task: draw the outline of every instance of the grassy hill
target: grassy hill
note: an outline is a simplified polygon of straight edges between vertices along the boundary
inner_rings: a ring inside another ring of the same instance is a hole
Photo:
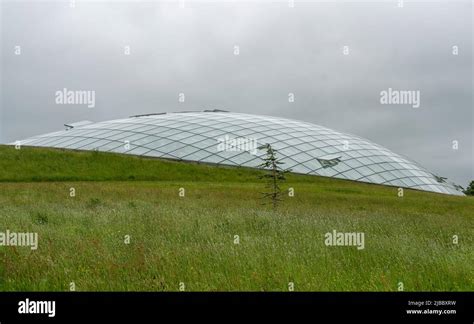
[[[261,205],[259,195],[264,186],[258,178],[261,171],[243,168],[218,167],[193,163],[176,162],[102,153],[26,148],[18,150],[0,145],[0,232],[37,232],[40,238],[37,251],[26,247],[0,246],[0,290],[68,290],[73,281],[77,290],[125,290],[178,291],[182,282],[186,291],[270,290],[287,291],[290,282],[294,283],[295,290],[328,291],[397,291],[402,282],[405,291],[474,291],[474,199],[407,190],[402,198],[398,197],[396,188],[311,176],[289,175],[286,186],[294,188],[296,196],[287,198],[276,211]],[[360,250],[353,246],[332,247],[324,245],[324,234],[334,230],[341,232],[362,232],[365,236],[365,248]],[[458,235],[459,243],[453,245],[453,235]],[[185,196],[180,198],[179,189],[184,188]],[[71,188],[75,189],[75,197],[70,196]]]

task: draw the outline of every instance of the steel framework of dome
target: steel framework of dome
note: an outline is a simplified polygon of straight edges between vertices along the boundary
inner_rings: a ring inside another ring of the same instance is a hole
[[[284,164],[284,168],[288,168],[297,173],[323,176],[456,195],[463,195],[458,186],[447,182],[446,178],[435,175],[414,162],[370,141],[353,135],[341,133],[315,124],[283,118],[227,112],[219,110],[206,110],[197,112],[164,113],[132,116],[128,118],[94,123],[85,121],[66,125],[66,130],[34,137],[21,141],[21,145],[72,149],[77,150],[95,150],[128,154],[234,166],[255,167],[262,163],[263,152],[255,149],[255,145],[269,144],[278,151],[279,158]]]

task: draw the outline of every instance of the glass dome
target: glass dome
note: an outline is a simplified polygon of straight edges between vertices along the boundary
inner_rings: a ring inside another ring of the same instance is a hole
[[[310,123],[283,118],[212,110],[208,111],[152,114],[133,116],[129,118],[94,123],[85,121],[66,125],[66,130],[34,137],[20,141],[21,145],[72,149],[77,150],[94,150],[206,163],[235,166],[256,167],[262,163],[261,157],[266,153],[255,148],[267,143],[277,150],[279,159],[284,163],[281,167],[290,169],[296,173],[315,175],[449,194],[464,195],[456,185],[447,182],[446,178],[433,174],[416,163],[385,148],[360,137],[342,133]]]

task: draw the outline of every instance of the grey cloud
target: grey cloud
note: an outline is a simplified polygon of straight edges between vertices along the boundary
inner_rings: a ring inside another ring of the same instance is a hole
[[[472,31],[472,1],[406,3],[405,8],[397,8],[396,4],[384,2],[328,3],[296,3],[292,10],[285,3],[237,2],[187,2],[183,10],[174,2],[102,2],[98,3],[78,2],[74,10],[61,2],[3,2],[2,7],[2,67],[3,89],[0,142],[8,142],[60,129],[64,123],[86,119],[98,121],[142,113],[220,108],[232,111],[280,116],[307,121],[364,137],[411,158],[431,170],[464,185],[473,178]],[[54,92],[62,88],[96,90],[97,107],[91,110],[84,106],[59,106],[54,104]],[[421,90],[421,105],[419,109],[398,105],[379,105],[380,91],[388,88]],[[13,56],[13,46],[22,45],[22,56]],[[456,139],[461,143],[458,151],[451,150],[451,142]],[[459,46],[460,55],[450,55],[453,44]],[[131,56],[123,56],[123,47],[131,45]],[[344,44],[350,47],[350,56],[341,55]],[[177,102],[180,91],[186,94],[186,103]],[[287,99],[289,92],[295,93],[296,101],[290,104]],[[233,56],[234,45],[240,46],[240,56]]]

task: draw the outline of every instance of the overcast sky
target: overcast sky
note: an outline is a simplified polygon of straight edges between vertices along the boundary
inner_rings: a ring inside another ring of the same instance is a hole
[[[178,2],[153,1],[145,2],[119,1],[86,2],[77,0],[73,9],[68,0],[52,2],[3,1],[1,8],[2,95],[0,117],[0,143],[6,143],[36,135],[63,129],[63,123],[84,120],[100,121],[144,113],[188,110],[223,109],[238,112],[273,115],[301,120],[364,137],[416,161],[431,171],[465,186],[473,177],[473,130],[472,1],[405,1],[402,9],[396,1],[312,2],[295,1],[293,9],[287,1],[249,1],[243,2],[192,1]],[[56,105],[55,92],[63,89],[96,91],[96,106],[92,109],[84,105]],[[415,109],[410,105],[381,105],[380,92],[387,89],[420,91],[420,107]],[[452,150],[453,140],[458,140],[459,150]],[[185,102],[178,102],[179,93],[185,93]],[[294,93],[295,102],[288,102],[288,93]],[[21,55],[16,55],[15,46],[21,46]],[[130,55],[125,55],[125,46],[130,46]],[[458,55],[453,55],[453,45],[458,47]],[[344,55],[344,46],[350,51]]]

